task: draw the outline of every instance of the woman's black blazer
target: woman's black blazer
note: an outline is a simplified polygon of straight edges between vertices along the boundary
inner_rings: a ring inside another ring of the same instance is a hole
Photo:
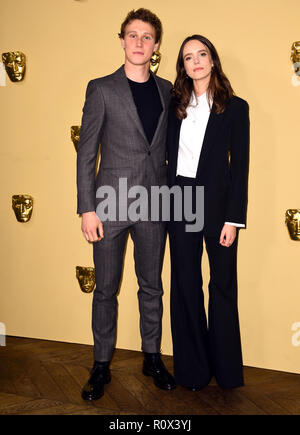
[[[217,115],[214,104],[211,110],[202,146],[196,177],[197,185],[204,186],[204,233],[208,236],[219,236],[225,222],[230,222],[246,224],[249,157],[249,107],[247,102],[234,95],[229,101],[224,112]],[[177,118],[173,106],[171,105],[169,115],[167,140],[168,184],[170,188],[176,184],[176,174],[180,131],[182,121]]]

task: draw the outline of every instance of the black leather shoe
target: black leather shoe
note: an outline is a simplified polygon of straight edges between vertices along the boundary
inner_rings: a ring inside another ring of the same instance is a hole
[[[91,401],[96,400],[103,396],[104,392],[104,385],[109,383],[111,380],[111,376],[109,367],[109,363],[103,363],[95,362],[92,370],[91,371],[91,375],[88,381],[85,385],[82,390],[82,399]]]
[[[173,377],[167,370],[162,362],[160,353],[145,353],[145,356],[143,364],[143,375],[150,376],[154,378],[154,384],[159,388],[166,390],[170,390],[176,388],[176,384]]]

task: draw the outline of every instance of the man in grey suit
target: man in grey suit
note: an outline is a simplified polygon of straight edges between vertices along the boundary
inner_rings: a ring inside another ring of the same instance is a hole
[[[162,287],[161,274],[166,235],[164,222],[151,222],[149,218],[137,221],[118,207],[116,220],[100,220],[98,211],[103,200],[99,191],[104,186],[110,186],[119,197],[118,204],[124,204],[124,193],[120,191],[120,179],[126,180],[128,190],[139,185],[150,194],[151,186],[159,186],[166,185],[167,168],[166,163],[166,132],[171,83],[154,75],[150,70],[150,59],[159,46],[162,32],[161,23],[157,16],[147,9],[140,8],[129,13],[122,25],[119,36],[125,53],[125,64],[111,75],[90,81],[87,88],[78,148],[77,169],[78,213],[82,215],[82,231],[86,239],[93,243],[93,255],[95,267],[96,285],[93,298],[92,325],[94,340],[94,365],[89,379],[82,391],[82,399],[93,400],[100,398],[104,393],[104,385],[110,382],[111,376],[109,366],[115,348],[117,308],[117,293],[120,283],[125,245],[129,232],[134,244],[135,268],[139,286],[138,295],[140,315],[140,330],[144,355],[143,374],[154,377],[154,384],[158,387],[167,390],[175,388],[175,381],[162,362],[160,352],[162,309]],[[96,164],[99,147],[101,154],[100,166],[95,179]],[[129,198],[128,205],[133,202]]]

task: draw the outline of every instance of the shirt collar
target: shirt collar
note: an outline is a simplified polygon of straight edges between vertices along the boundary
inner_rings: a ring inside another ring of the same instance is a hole
[[[190,101],[189,106],[190,107],[196,108],[200,106],[209,106],[207,99],[207,92],[204,92],[201,96],[197,97],[193,90]]]

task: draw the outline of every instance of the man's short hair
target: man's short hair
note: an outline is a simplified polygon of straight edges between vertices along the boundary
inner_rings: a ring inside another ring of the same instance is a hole
[[[150,10],[142,8],[138,8],[140,9],[130,11],[121,26],[121,30],[119,34],[118,33],[119,38],[120,38],[124,39],[126,26],[132,21],[137,19],[147,23],[151,24],[155,30],[155,42],[157,43],[161,41],[162,33],[162,25],[160,19],[153,13]]]

